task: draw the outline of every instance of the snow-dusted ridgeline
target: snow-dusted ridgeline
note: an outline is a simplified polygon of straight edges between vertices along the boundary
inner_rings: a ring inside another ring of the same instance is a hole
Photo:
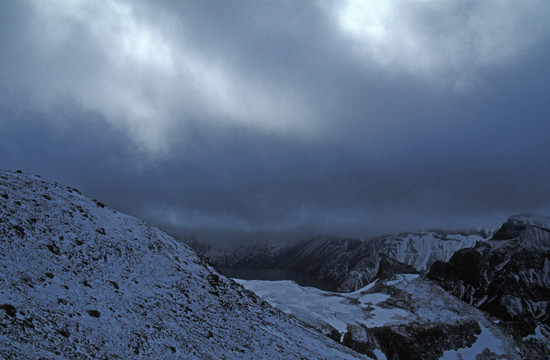
[[[6,171],[0,171],[0,342],[0,359],[27,359],[236,359],[350,359],[362,357],[274,309],[200,260],[192,250],[161,231],[134,218],[117,212],[99,202],[83,196],[76,190],[33,176]]]

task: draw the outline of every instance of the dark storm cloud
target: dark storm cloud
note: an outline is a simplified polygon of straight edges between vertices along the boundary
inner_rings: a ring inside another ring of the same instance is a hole
[[[129,2],[112,0],[104,3],[31,1],[2,3],[0,40],[2,47],[0,79],[5,85],[0,92],[1,167],[21,169],[70,184],[120,210],[134,214],[178,234],[230,238],[332,233],[358,236],[431,227],[497,226],[506,216],[519,211],[550,211],[550,129],[548,99],[550,84],[547,14],[550,7],[543,1],[520,3],[447,1],[442,3],[402,2],[239,2]]]

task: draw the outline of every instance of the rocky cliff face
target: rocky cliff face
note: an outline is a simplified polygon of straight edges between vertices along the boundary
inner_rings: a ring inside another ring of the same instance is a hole
[[[433,263],[438,260],[448,260],[456,250],[473,246],[480,241],[484,241],[490,236],[490,232],[481,230],[464,232],[428,231],[416,233],[404,233],[363,240],[346,238],[326,237],[307,240],[287,248],[259,248],[252,246],[248,248],[224,251],[217,251],[211,248],[201,248],[200,253],[215,265],[223,266],[267,268],[283,269],[305,273],[313,275],[319,279],[327,280],[337,285],[339,291],[351,291],[361,288],[372,281],[376,276],[380,259],[384,256],[409,265],[424,273],[428,271]]]
[[[474,247],[457,251],[447,262],[439,261],[432,265],[428,277],[459,298],[504,321],[514,328],[518,336],[532,340],[535,347],[542,345],[536,339],[548,343],[550,332],[550,218],[538,215],[517,215],[508,219],[489,241],[479,243]]]
[[[40,178],[0,170],[0,359],[204,359],[240,358],[247,359],[269,358],[346,359],[362,357],[279,312],[239,285],[221,275],[197,257],[195,253],[163,232],[136,219],[114,211],[100,202],[89,199],[77,191]]]

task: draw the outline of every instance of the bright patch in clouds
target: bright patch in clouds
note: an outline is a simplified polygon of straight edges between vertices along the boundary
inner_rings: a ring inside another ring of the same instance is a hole
[[[385,69],[401,71],[417,76],[440,80],[452,81],[458,87],[471,85],[478,70],[483,67],[504,64],[519,56],[531,46],[547,38],[550,33],[550,2],[543,0],[517,1],[500,1],[496,0],[478,1],[449,0],[443,1],[409,0],[345,0],[336,3],[335,11],[337,24],[340,30],[352,39],[354,54]]]
[[[37,51],[52,64],[78,49],[86,49],[95,59],[79,59],[71,65],[78,76],[72,76],[64,69],[57,69],[50,82],[31,86],[43,107],[70,97],[86,109],[100,113],[114,126],[128,133],[134,142],[150,153],[161,155],[169,153],[173,141],[185,141],[185,126],[200,119],[202,126],[212,127],[225,126],[245,126],[263,132],[311,134],[312,109],[299,93],[276,84],[262,83],[251,74],[245,73],[219,59],[211,59],[186,37],[185,25],[175,16],[154,7],[154,3],[144,4],[122,0],[94,1],[74,0],[56,1],[29,0],[36,11],[42,45]]]
[[[155,27],[137,14],[129,3],[114,1],[107,1],[99,3],[80,0],[70,0],[54,2],[33,0],[32,3],[42,16],[42,20],[47,23],[46,30],[51,41],[61,43],[70,37],[75,25],[84,25],[96,39],[101,39],[100,44],[105,55],[117,66],[125,66],[132,62],[174,74],[174,66],[170,44],[159,29]]]

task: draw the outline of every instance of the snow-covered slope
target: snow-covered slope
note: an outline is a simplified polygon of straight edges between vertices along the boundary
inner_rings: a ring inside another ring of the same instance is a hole
[[[346,238],[324,237],[307,240],[287,248],[259,248],[254,246],[221,252],[214,248],[202,247],[200,253],[216,265],[221,266],[247,267],[285,269],[310,274],[320,279],[334,282],[340,291],[351,291],[361,288],[373,280],[378,270],[378,266],[381,256],[384,255],[412,266],[421,272],[427,272],[435,261],[440,260],[446,261],[459,249],[475,246],[478,241],[484,241],[489,237],[490,233],[484,230],[463,232],[427,231],[415,233],[403,233],[363,240]]]
[[[199,259],[190,249],[159,230],[82,195],[76,190],[20,173],[0,171],[0,358],[13,359],[171,359],[260,359],[353,359],[361,356],[306,327],[276,310],[237,284],[221,275]]]
[[[438,286],[416,274],[401,274],[385,279],[379,279],[360,290],[350,293],[332,293],[313,288],[301,287],[290,281],[282,281],[238,280],[243,285],[286,313],[294,316],[336,338],[348,346],[379,359],[475,359],[478,354],[480,359],[519,359],[523,357],[508,336],[480,311],[448,294]]]

